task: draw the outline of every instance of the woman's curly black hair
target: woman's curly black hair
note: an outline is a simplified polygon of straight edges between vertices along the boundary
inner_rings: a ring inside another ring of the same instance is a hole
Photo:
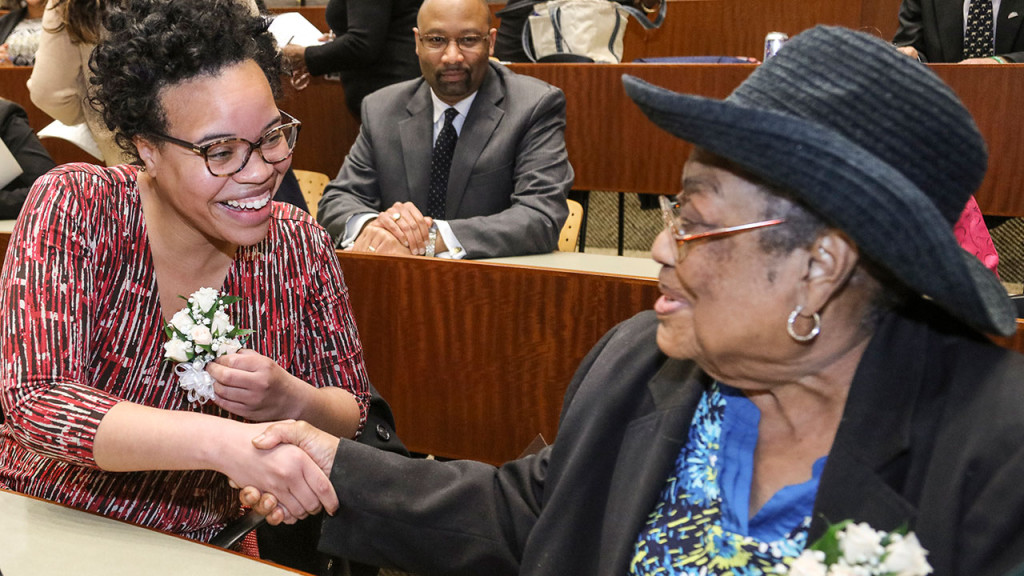
[[[93,74],[91,104],[101,111],[107,127],[115,133],[116,142],[137,164],[141,161],[132,140],[134,136],[166,133],[167,119],[159,97],[162,89],[200,76],[216,74],[225,68],[249,60],[255,61],[263,71],[276,98],[280,92],[280,56],[272,35],[268,31],[269,19],[252,14],[242,0],[123,0],[119,6],[110,8],[105,19],[106,37],[92,52],[89,65]]]

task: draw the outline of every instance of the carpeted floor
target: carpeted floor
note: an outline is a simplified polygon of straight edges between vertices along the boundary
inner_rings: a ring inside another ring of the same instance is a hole
[[[1005,284],[1018,285],[1024,282],[1024,219],[1018,218],[1011,218],[994,226],[990,230],[999,258],[998,270],[1000,278]],[[1014,292],[1011,287],[1010,291]]]
[[[617,250],[618,234],[618,193],[603,191],[590,192],[590,197],[587,218],[587,231],[585,251],[589,253],[615,254]],[[651,243],[664,226],[660,209],[642,209],[639,194],[624,194],[625,215],[624,222],[624,255],[628,256],[649,258]]]

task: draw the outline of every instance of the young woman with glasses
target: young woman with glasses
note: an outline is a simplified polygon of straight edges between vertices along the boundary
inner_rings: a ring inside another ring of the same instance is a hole
[[[261,453],[250,442],[268,421],[292,418],[312,421],[344,437],[356,437],[364,423],[369,395],[362,353],[339,265],[328,235],[304,212],[271,200],[291,162],[300,122],[275,106],[281,61],[265,20],[252,14],[242,3],[201,0],[129,0],[106,16],[107,36],[91,54],[95,105],[133,163],[109,168],[75,163],[54,170],[37,182],[14,230],[0,284],[0,398],[6,421],[0,429],[0,486],[206,542],[240,512],[229,481],[281,488],[292,484],[286,506],[295,519],[315,513],[332,494],[326,478],[300,449]],[[189,402],[172,362],[165,361],[165,327],[185,304],[183,299],[204,286],[241,299],[225,308],[233,325],[252,331],[241,350],[206,366],[216,396],[207,403]]]

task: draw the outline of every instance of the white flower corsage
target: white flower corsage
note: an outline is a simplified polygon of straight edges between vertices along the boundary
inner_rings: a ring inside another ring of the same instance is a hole
[[[206,364],[223,355],[237,352],[242,346],[242,341],[252,330],[236,328],[225,311],[227,306],[238,301],[240,297],[224,295],[212,288],[200,288],[189,297],[179,296],[187,302],[186,306],[177,312],[165,326],[164,330],[169,340],[164,345],[165,359],[176,363],[175,372],[179,377],[179,386],[185,391],[190,402],[202,404],[214,398],[213,379],[205,370]]]
[[[866,523],[853,523],[850,519],[830,526],[823,536],[803,551],[788,568],[782,565],[778,566],[776,572],[790,576],[925,576],[934,571],[926,558],[927,552],[920,544],[915,534],[902,527],[892,532],[877,531]]]

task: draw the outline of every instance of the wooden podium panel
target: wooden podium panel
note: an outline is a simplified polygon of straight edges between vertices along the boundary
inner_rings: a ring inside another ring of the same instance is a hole
[[[641,311],[651,308],[659,293],[654,279],[488,263],[371,255],[339,252],[371,380],[394,410],[398,433],[410,450],[450,458],[467,458],[498,464],[516,457],[539,432],[549,442],[555,438],[563,394],[582,358],[609,328]]]
[[[671,90],[715,98],[725,97],[755,69],[756,65],[724,64],[517,64],[509,67],[517,72],[537,77],[563,89],[567,99],[566,144],[576,175],[574,189],[669,194],[678,190],[682,167],[691,147],[659,129],[645,117],[626,95],[621,83],[622,74],[630,74]],[[1024,94],[1024,64],[968,66],[952,64],[929,65],[958,95],[973,116],[988,145],[990,157],[987,176],[975,195],[984,214],[1014,216],[1024,216],[1024,133],[1013,120],[1018,114],[1020,94]]]
[[[678,191],[683,164],[692,147],[656,127],[625,94],[621,78],[628,74],[675,91],[694,93],[713,98],[724,98],[755,69],[756,65],[736,64],[516,64],[509,66],[513,71],[539,78],[564,90],[567,102],[566,145],[575,173],[574,190],[608,190],[621,192],[671,194]]]

